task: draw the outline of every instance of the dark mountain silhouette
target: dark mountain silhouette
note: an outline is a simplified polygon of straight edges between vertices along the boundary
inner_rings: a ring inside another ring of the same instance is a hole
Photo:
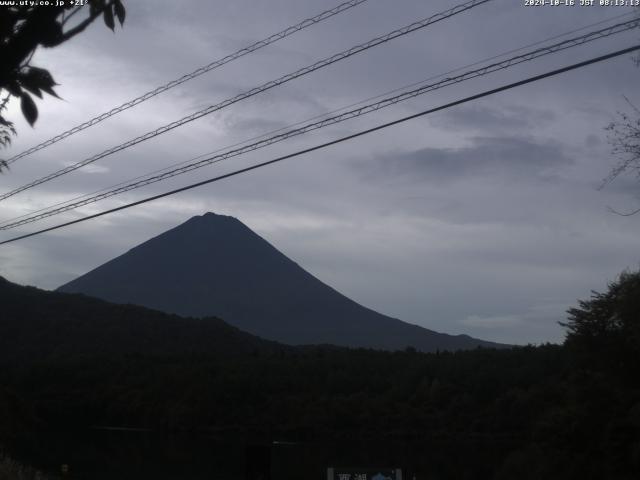
[[[116,355],[140,354],[153,356],[218,355],[245,355],[257,352],[278,352],[289,347],[257,338],[234,327],[217,318],[184,318],[134,305],[118,305],[82,295],[53,292],[17,285],[0,277],[0,364],[47,363],[54,361],[86,359],[92,357],[112,357]]]
[[[120,304],[130,303],[184,316],[197,317],[216,316],[241,329],[264,338],[295,345],[306,344],[327,344],[397,350],[410,346],[423,351],[468,349],[480,346],[495,347],[500,345],[475,339],[465,335],[453,336],[439,333],[380,314],[358,304],[312,276],[235,218],[209,213],[196,217],[140,245],[58,289],[62,292],[82,293]]]

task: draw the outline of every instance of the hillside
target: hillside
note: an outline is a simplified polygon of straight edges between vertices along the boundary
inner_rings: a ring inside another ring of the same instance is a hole
[[[132,305],[116,305],[82,295],[72,295],[16,285],[0,277],[0,303],[2,310],[0,325],[0,362],[35,362],[87,357],[137,354],[170,356],[191,354],[226,355],[246,354],[259,350],[266,351],[286,348],[243,332],[216,318],[184,318]]]
[[[332,344],[342,346],[397,350],[410,346],[423,351],[470,349],[478,346],[497,347],[501,346],[462,335],[453,336],[439,333],[383,315],[358,304],[311,275],[235,218],[208,213],[196,217],[136,247],[59,288],[63,292],[81,293],[121,304],[131,303],[179,315],[196,317],[217,316],[243,330],[261,337],[289,344]]]
[[[131,427],[162,432],[205,433],[226,442],[231,438],[301,441],[309,444],[371,441],[388,453],[392,439],[407,439],[416,449],[401,464],[420,478],[565,479],[638,478],[640,443],[637,320],[639,273],[627,274],[605,294],[596,294],[569,312],[566,344],[437,353],[397,352],[319,347],[293,348],[262,341],[213,318],[185,319],[138,307],[113,305],[83,296],[48,292],[0,280],[0,441],[7,445],[19,437],[41,441],[41,432],[76,431],[81,442],[90,426]],[[42,449],[49,454],[52,444],[40,441]]]

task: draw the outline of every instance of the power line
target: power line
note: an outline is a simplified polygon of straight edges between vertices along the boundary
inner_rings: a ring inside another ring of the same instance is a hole
[[[388,33],[339,53],[326,58],[313,64],[249,90],[222,102],[208,107],[164,126],[104,151],[98,154],[64,168],[39,179],[31,182],[0,196],[0,201],[4,200],[21,192],[76,170],[107,156],[162,134],[238,102],[300,77],[374,47],[441,21],[490,1],[492,0],[472,0],[447,10]]]
[[[64,202],[64,206],[52,206],[43,213],[29,215],[20,220],[8,221],[0,225],[0,230],[6,230],[37,221],[46,218],[120,194],[176,176],[283,141],[287,139],[370,113],[432,91],[498,71],[557,52],[572,48],[635,28],[640,24],[640,20],[631,20],[544,47],[472,70],[454,77],[449,77],[435,83],[423,85],[418,88],[330,117],[258,141],[211,157],[202,159],[170,170],[165,169],[160,173],[127,183],[123,183],[110,190],[104,190],[93,196],[83,196],[81,200]]]
[[[508,59],[504,61],[492,64],[434,84],[423,86],[419,88],[345,113],[310,124],[229,152],[209,158],[172,170],[163,169],[161,174],[153,176],[142,176],[143,180],[137,181],[133,180],[128,184],[124,182],[110,190],[104,189],[94,196],[83,195],[81,200],[75,202],[71,201],[63,202],[58,205],[67,204],[59,208],[49,207],[46,212],[38,215],[24,215],[18,218],[28,217],[23,220],[13,219],[0,225],[0,229],[10,229],[92,203],[175,176],[255,150],[310,131],[321,128],[369,113],[434,90],[500,70],[553,53],[628,30],[637,26],[640,21],[630,21],[596,31]],[[203,158],[203,154],[195,159]]]
[[[77,196],[15,217],[0,223],[0,230],[8,224],[20,219],[60,206],[126,185],[127,183],[142,179],[203,158],[213,154],[258,140],[309,122],[317,119],[324,118],[350,108],[420,85],[432,80],[439,78],[515,53],[576,33],[626,17],[635,16],[634,11],[613,16],[584,26],[506,51],[448,71],[404,86],[395,88],[365,99],[311,117],[249,138],[199,155],[147,173],[98,190]]]
[[[634,12],[630,12],[611,17],[588,25],[504,52],[448,71],[377,95],[301,121],[250,138],[197,156],[169,166],[147,173],[99,190],[77,196],[71,199],[60,202],[23,214],[0,223],[0,230],[18,227],[17,220],[29,217],[30,221],[22,223],[20,225],[34,221],[93,202],[72,203],[105,192],[112,191],[131,182],[147,178],[156,174],[168,171],[175,167],[199,160],[208,156],[278,133],[320,118],[324,118],[342,111],[367,102],[423,84],[429,81],[449,75],[477,65],[537,46],[584,30],[620,19],[624,17],[635,16]],[[61,211],[53,208],[64,205],[68,207]],[[40,216],[35,214],[47,211],[45,215]]]
[[[475,100],[537,81],[606,60],[640,50],[640,45],[637,45],[554,70],[477,94],[389,122],[343,137],[266,161],[225,174],[140,200],[79,219],[60,224],[0,242],[3,245],[99,217],[146,203],[241,174],[288,159],[328,147],[393,126],[398,124]]]
[[[178,78],[158,87],[93,118],[45,141],[18,154],[6,160],[6,164],[11,164],[20,159],[60,141],[72,135],[99,123],[110,117],[129,109],[181,84],[213,70],[255,51],[274,43],[291,35],[363,3],[368,0],[350,0],[315,16],[304,20],[264,39],[256,42],[233,53],[212,62]]]
[[[7,223],[59,206],[104,192],[137,180],[198,160],[213,154],[258,140],[309,122],[317,119],[324,118],[350,108],[423,84],[427,82],[493,60],[560,38],[625,17],[636,15],[632,12],[628,12],[577,28],[560,34],[491,56],[446,72],[431,76],[425,79],[395,88],[365,99],[305,119],[249,138],[199,155],[147,173],[92,192],[76,196],[71,199],[63,201],[23,214],[0,223],[0,229]]]

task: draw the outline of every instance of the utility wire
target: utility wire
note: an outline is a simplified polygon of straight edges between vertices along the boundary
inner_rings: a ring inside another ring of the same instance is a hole
[[[432,80],[439,78],[515,53],[561,38],[607,23],[626,17],[635,16],[635,12],[628,12],[611,17],[538,41],[513,49],[492,56],[416,82],[402,86],[324,113],[319,114],[286,126],[260,134],[238,142],[199,155],[121,182],[110,186],[71,198],[12,218],[0,223],[0,230],[7,224],[23,218],[83,199],[127,184],[159,173],[167,171],[178,166],[193,162],[211,155],[261,139],[320,118],[324,118],[350,108],[420,85]]]
[[[7,193],[0,195],[0,201],[4,200],[21,192],[76,170],[107,156],[162,134],[238,102],[300,77],[364,51],[431,25],[478,6],[492,0],[472,0],[447,10],[388,33],[329,57],[310,65],[242,93],[220,103],[213,105],[154,130],[81,161],[24,185]]]
[[[192,163],[183,167],[170,170],[166,168],[158,172],[165,172],[155,176],[145,175],[132,180],[128,184],[124,181],[111,189],[103,189],[99,191],[99,195],[84,195],[78,198],[83,200],[74,199],[39,210],[47,212],[38,215],[34,213],[18,217],[5,222],[0,225],[0,229],[5,230],[29,223],[89,204],[175,176],[252,151],[312,130],[318,129],[378,110],[421,94],[503,69],[553,53],[628,30],[638,25],[640,21],[630,21],[574,38],[497,63],[433,84],[421,87],[412,91],[403,93],[394,97],[347,112],[340,115],[307,125],[302,128],[290,131],[223,154]],[[211,154],[206,154],[180,164],[181,165],[204,157]],[[64,207],[54,208],[59,205]],[[144,180],[135,181],[140,178]],[[28,217],[23,220],[18,219]]]
[[[129,109],[179,85],[269,45],[300,31],[363,3],[368,0],[351,0],[287,28],[262,40],[256,42],[235,52],[208,64],[139,96],[68,130],[20,153],[6,160],[7,165],[11,164],[20,159],[60,141],[72,135],[99,123],[110,117]]]
[[[582,45],[589,42],[627,31],[640,25],[640,20],[632,20],[541,48],[452,77],[446,78],[438,82],[421,86],[417,88],[334,116],[293,129],[223,153],[206,158],[126,184],[122,184],[112,189],[87,198],[71,202],[57,208],[51,207],[42,213],[30,215],[20,220],[6,222],[0,226],[0,230],[6,230],[43,219],[123,193],[201,168],[300,135],[376,111],[429,92],[504,69],[554,53]]]
[[[170,170],[178,166],[193,162],[211,155],[258,140],[309,122],[318,119],[327,117],[356,106],[399,92],[424,84],[429,81],[449,75],[514,53],[520,52],[532,47],[544,44],[551,41],[626,17],[635,17],[634,11],[613,16],[584,26],[506,51],[448,71],[416,82],[392,89],[368,98],[311,117],[246,139],[199,155],[129,179],[110,186],[79,195],[69,199],[16,216],[0,223],[0,230],[8,224],[20,219],[64,205],[99,194],[147,177]]]
[[[554,76],[626,54],[640,50],[640,45],[637,45],[554,70],[519,81],[512,83],[433,108],[386,123],[343,137],[266,161],[225,174],[195,183],[176,189],[78,219],[60,224],[27,234],[16,237],[0,242],[3,245],[99,217],[146,203],[231,177],[295,157],[350,140],[439,111],[443,110],[475,100]]]

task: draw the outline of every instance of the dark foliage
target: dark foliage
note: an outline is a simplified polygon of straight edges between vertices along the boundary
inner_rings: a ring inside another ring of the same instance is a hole
[[[71,429],[97,425],[132,426],[173,431],[202,431],[221,434],[248,432],[304,440],[347,438],[412,439],[430,447],[443,478],[539,479],[543,478],[636,479],[640,469],[640,390],[633,363],[596,361],[612,352],[618,340],[629,343],[620,350],[637,352],[637,338],[628,333],[637,328],[638,274],[625,274],[604,294],[598,294],[570,312],[567,344],[501,350],[481,349],[451,353],[388,352],[320,346],[300,348],[286,347],[247,335],[215,319],[184,319],[137,307],[113,305],[86,297],[46,292],[2,282],[0,288],[3,317],[0,323],[0,421],[5,435],[28,429]],[[596,316],[612,327],[592,329]],[[611,333],[622,329],[624,336]],[[464,453],[464,462],[455,460]]]
[[[65,362],[71,360],[139,354],[156,356],[191,355],[235,355],[248,354],[258,350],[279,350],[289,348],[273,342],[266,341],[241,331],[216,318],[183,318],[132,305],[116,305],[82,295],[70,295],[44,291],[33,287],[24,287],[13,284],[0,277],[0,301],[3,319],[0,323],[0,365],[12,364]]]
[[[638,362],[640,358],[640,271],[622,273],[617,281],[611,283],[606,293],[593,292],[590,300],[579,301],[579,307],[568,310],[568,322],[560,323],[568,329],[566,344],[578,355],[581,363],[593,370],[603,371],[608,375],[614,375],[640,379],[640,370]]]
[[[31,95],[41,98],[43,93],[57,97],[53,88],[56,84],[52,76],[47,70],[30,65],[31,58],[38,47],[52,48],[62,44],[84,31],[93,21],[102,16],[107,27],[114,30],[115,26],[114,15],[122,25],[125,19],[125,10],[121,0],[88,0],[82,3],[69,1],[55,5],[51,1],[49,5],[39,5],[43,2],[18,2],[13,6],[4,6],[0,8],[0,89],[4,98],[0,104],[0,145],[7,146],[15,129],[12,122],[5,118],[2,113],[10,97],[19,98],[23,115],[30,125],[34,124],[38,117],[38,109]],[[83,18],[76,14],[86,12]]]

